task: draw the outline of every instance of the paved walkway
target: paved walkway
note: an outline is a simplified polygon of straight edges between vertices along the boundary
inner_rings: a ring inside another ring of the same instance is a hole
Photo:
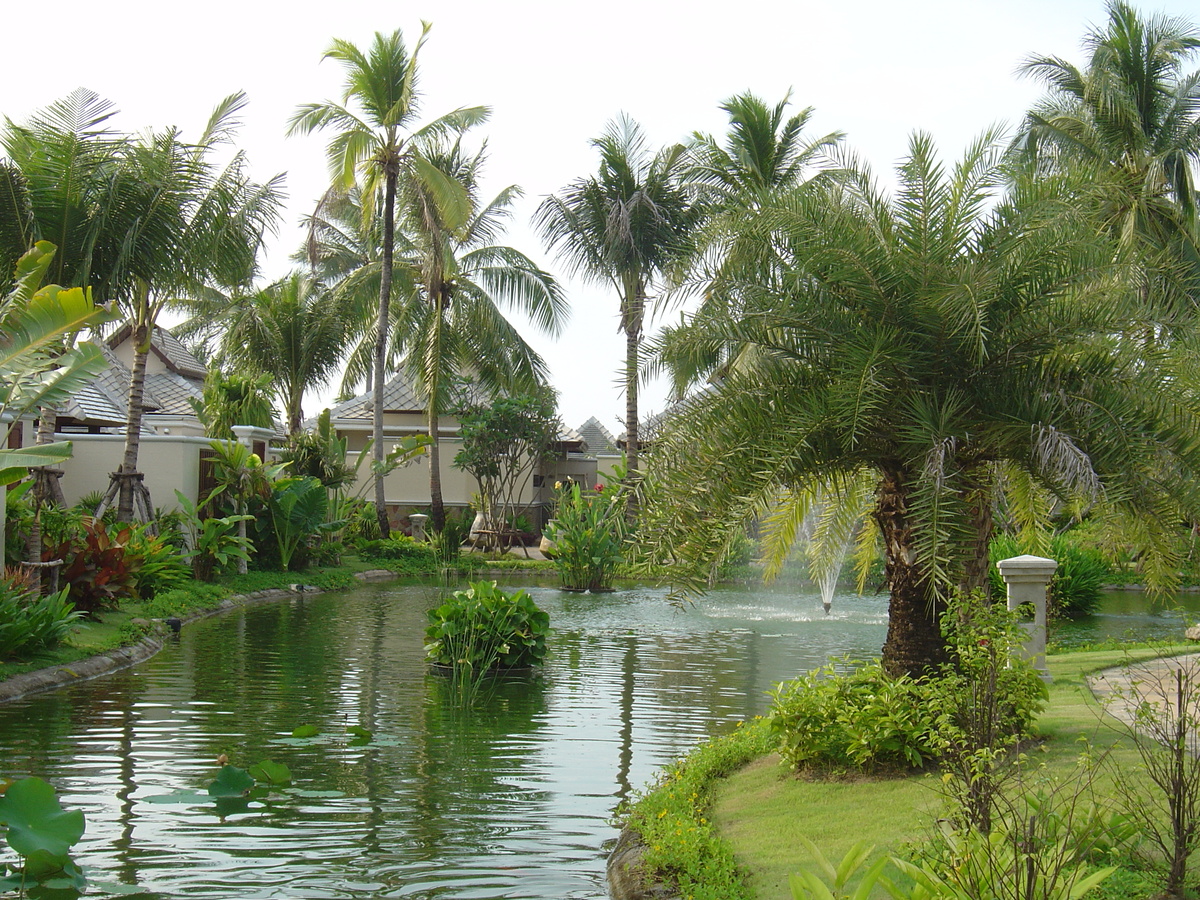
[[[1188,654],[1180,656],[1153,658],[1103,670],[1088,676],[1087,683],[1098,700],[1110,714],[1128,724],[1133,724],[1134,712],[1139,705],[1147,703],[1177,712],[1180,704],[1180,680],[1182,672],[1183,701],[1192,715],[1200,718],[1200,654]]]

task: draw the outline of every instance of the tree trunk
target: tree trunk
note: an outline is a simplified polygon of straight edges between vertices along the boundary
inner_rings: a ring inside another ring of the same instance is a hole
[[[143,414],[145,377],[151,341],[151,328],[143,319],[135,326],[133,336],[135,351],[128,394],[125,449],[120,469],[117,522],[126,523],[133,521],[135,480],[132,476],[138,471],[138,461]]]
[[[385,194],[381,277],[374,362],[375,378],[373,402],[373,459],[380,467],[374,474],[374,493],[376,512],[381,538],[385,540],[390,537],[390,522],[386,505],[383,465],[385,455],[384,446],[383,419],[384,390],[387,371],[386,359],[394,253],[394,213],[399,163],[390,159],[385,169]]]
[[[435,533],[440,533],[445,527],[446,519],[440,471],[439,401],[441,368],[441,347],[444,312],[447,302],[444,285],[439,277],[434,277],[426,287],[435,317],[430,347],[427,348],[426,375],[428,394],[428,416],[430,445],[428,449],[430,461],[430,501],[431,523]]]
[[[965,564],[963,588],[967,591],[981,590],[990,595],[989,567],[989,546],[993,531],[993,510],[991,486],[988,480],[968,475],[964,499],[969,512],[973,534],[970,552]]]
[[[638,480],[640,446],[638,396],[639,387],[640,349],[644,310],[644,287],[640,280],[633,285],[626,302],[622,325],[626,338],[625,383],[626,397],[626,461],[627,465],[626,482],[627,487],[626,518],[631,524],[637,519],[638,503],[634,488]]]
[[[878,505],[875,515],[885,544],[885,574],[890,594],[888,631],[882,654],[883,667],[892,675],[908,674],[917,677],[927,674],[947,658],[939,625],[940,607],[930,588],[929,580],[916,559],[911,522],[907,518],[907,477],[903,470],[885,470],[878,489]]]

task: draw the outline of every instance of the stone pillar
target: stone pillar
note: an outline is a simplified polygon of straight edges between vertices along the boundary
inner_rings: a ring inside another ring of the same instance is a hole
[[[1030,623],[1022,623],[1029,634],[1024,646],[1025,658],[1031,662],[1044,681],[1049,682],[1051,677],[1046,667],[1045,654],[1047,635],[1047,599],[1050,580],[1057,568],[1057,561],[1030,555],[1024,555],[999,561],[997,566],[1007,586],[1007,605],[1009,610],[1014,610],[1026,603],[1033,605],[1035,619]]]
[[[412,526],[412,536],[414,540],[421,541],[427,540],[426,527],[429,517],[428,515],[417,513],[413,513],[408,516]]]

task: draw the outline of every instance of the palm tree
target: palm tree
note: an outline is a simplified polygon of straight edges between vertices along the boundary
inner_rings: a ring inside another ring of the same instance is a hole
[[[110,214],[104,238],[119,243],[115,298],[125,313],[134,351],[129,392],[125,452],[103,507],[117,494],[119,522],[133,519],[135,495],[145,504],[141,514],[148,517],[151,509],[137,466],[143,408],[144,380],[153,332],[160,312],[186,295],[198,293],[214,284],[224,286],[248,285],[256,273],[257,254],[266,232],[276,224],[280,200],[278,179],[261,185],[247,178],[245,156],[239,150],[227,164],[219,165],[212,155],[231,138],[246,98],[239,92],[219,103],[196,144],[184,143],[175,129],[152,134],[127,146],[115,174],[118,205]]]
[[[645,317],[652,290],[691,252],[693,232],[700,210],[690,202],[681,180],[686,156],[683,145],[673,145],[651,156],[641,127],[623,115],[610,124],[602,136],[592,141],[602,157],[598,174],[573,181],[558,195],[549,196],[539,207],[535,219],[549,248],[556,249],[574,272],[591,281],[610,284],[619,296],[620,328],[626,338],[624,377],[626,397],[626,435],[629,481],[637,480],[639,465],[638,391],[640,372],[640,355]],[[630,512],[634,511],[635,494],[630,493]]]
[[[478,178],[486,150],[467,157],[457,141],[449,147],[434,147],[422,154],[423,168],[435,168],[447,179],[461,185],[468,200],[465,216],[455,219],[456,209],[448,212],[431,186],[440,182],[421,176],[404,181],[404,210],[418,290],[410,294],[398,320],[396,345],[416,383],[425,390],[430,441],[431,515],[433,530],[441,531],[445,523],[439,452],[440,416],[450,405],[450,391],[455,375],[473,377],[487,391],[534,392],[546,388],[548,374],[544,362],[503,315],[502,305],[521,312],[544,332],[558,334],[569,310],[559,284],[525,255],[510,247],[494,244],[511,214],[511,204],[522,195],[518,186],[508,186],[486,205],[478,202]]]
[[[194,333],[198,327],[219,324],[221,329],[216,362],[246,374],[269,377],[272,392],[282,407],[289,434],[293,435],[300,431],[303,418],[302,404],[305,391],[324,385],[338,369],[346,352],[350,331],[354,323],[351,312],[336,293],[325,290],[306,273],[296,272],[265,288],[230,298],[223,303],[219,321],[214,318],[216,311],[206,303],[189,305],[197,315],[181,326],[185,333]]]
[[[891,610],[883,660],[890,671],[920,673],[942,657],[938,614],[949,591],[983,585],[993,492],[1005,466],[1018,466],[1059,496],[1088,496],[1136,520],[1142,534],[1165,536],[1180,510],[1196,507],[1197,423],[1169,347],[1147,352],[1116,336],[1163,315],[1130,288],[1130,268],[1076,202],[1078,185],[1058,176],[1018,182],[1004,198],[994,195],[1004,173],[991,135],[977,143],[949,174],[937,162],[929,139],[913,138],[895,198],[881,194],[865,171],[778,198],[747,222],[748,258],[775,257],[757,279],[749,267],[735,267],[738,317],[696,315],[680,333],[679,343],[754,349],[705,391],[689,397],[664,429],[646,485],[645,540],[653,555],[671,565],[684,591],[699,590],[742,520],[826,483],[848,486],[868,475],[876,485],[872,516],[883,544]]]
[[[414,128],[419,98],[417,91],[418,57],[431,25],[423,21],[421,36],[410,55],[399,30],[389,35],[377,32],[367,53],[346,41],[336,39],[324,57],[340,61],[348,74],[341,102],[310,103],[299,107],[289,123],[289,134],[309,133],[331,127],[339,130],[329,145],[328,156],[334,184],[346,191],[363,175],[364,213],[374,218],[374,199],[382,192],[382,245],[374,360],[374,456],[378,465],[375,477],[375,503],[382,536],[390,534],[381,469],[383,462],[383,402],[391,302],[396,192],[401,175],[431,179],[430,189],[442,195],[444,204],[462,203],[461,192],[421,164],[413,151],[424,138],[458,132],[486,120],[489,111],[484,107],[460,108],[420,128]]]
[[[803,134],[813,112],[812,106],[788,117],[789,96],[772,107],[750,92],[729,97],[720,107],[729,115],[729,125],[723,142],[709,134],[696,133],[691,144],[686,179],[703,214],[696,240],[695,255],[690,264],[686,288],[700,292],[700,310],[708,314],[736,315],[731,305],[737,299],[722,287],[733,274],[727,270],[733,261],[747,265],[747,249],[734,243],[747,232],[743,223],[778,195],[806,183],[810,176],[818,179],[829,176],[833,162],[830,156],[844,136],[836,131],[811,140]],[[704,354],[686,361],[677,355],[671,359],[676,365],[670,370],[675,396],[682,396],[690,385],[720,369],[728,360]],[[657,339],[650,369],[657,369],[663,357],[657,348],[672,341],[675,328],[667,325]],[[770,262],[769,256],[749,263],[755,267]]]
[[[1074,165],[1088,167],[1100,185],[1099,197],[1106,226],[1128,243],[1145,242],[1153,247],[1181,249],[1193,267],[1200,268],[1200,250],[1196,230],[1196,189],[1193,166],[1200,157],[1200,71],[1186,72],[1184,66],[1200,47],[1200,29],[1186,20],[1160,15],[1144,17],[1122,0],[1109,0],[1107,26],[1090,31],[1083,43],[1090,56],[1084,69],[1056,57],[1032,56],[1022,70],[1047,85],[1051,94],[1030,113],[1017,145],[1026,157],[1045,166]]]

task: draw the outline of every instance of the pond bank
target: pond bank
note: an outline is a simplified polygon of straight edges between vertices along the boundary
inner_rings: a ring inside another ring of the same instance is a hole
[[[156,620],[154,631],[137,643],[121,647],[73,662],[12,676],[0,683],[0,703],[10,702],[31,695],[82,682],[128,668],[149,659],[161,650],[168,630],[163,620]],[[324,593],[315,587],[296,584],[290,588],[265,590],[233,595],[222,600],[212,608],[195,612],[181,620],[181,626],[243,606],[306,594]],[[387,569],[376,569],[352,574],[359,583],[373,583],[386,581],[399,577]]]

